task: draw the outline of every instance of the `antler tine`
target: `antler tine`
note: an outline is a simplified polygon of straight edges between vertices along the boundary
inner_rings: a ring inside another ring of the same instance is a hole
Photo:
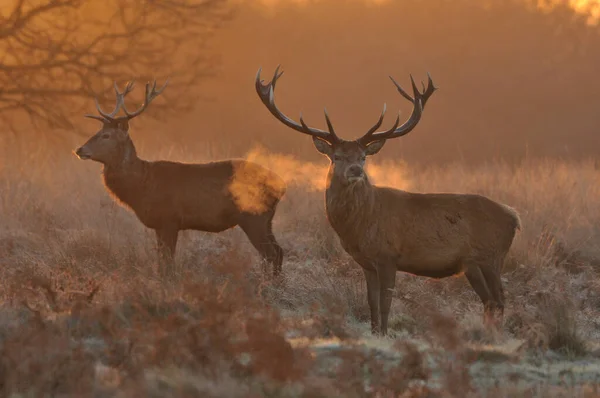
[[[120,108],[120,105],[118,97],[117,98],[116,104],[114,110],[110,114],[105,112],[101,107],[97,98],[95,97],[94,99],[96,108],[98,112],[104,120],[114,120],[114,117]]]
[[[128,82],[127,82],[126,86],[123,92],[121,94],[118,90],[118,88],[115,81],[115,90],[117,94],[118,95],[122,95],[120,96],[124,97],[131,92],[132,92],[136,81],[132,80]]]
[[[400,112],[398,112],[398,114],[393,126],[388,130],[384,132],[380,133],[383,135],[391,134],[392,133],[397,129],[400,123]]]
[[[392,76],[389,76],[389,77],[400,93],[403,97],[410,101],[414,103],[414,99],[396,82]],[[412,75],[410,75],[411,81],[413,80]]]
[[[276,83],[280,77],[284,74],[284,71],[279,72],[281,65],[278,65],[275,70],[273,78],[271,82],[271,85],[274,91],[276,84]]]
[[[412,89],[413,89],[414,97],[416,99],[420,93],[420,92],[416,84],[412,75],[411,73],[410,77]]]
[[[105,122],[108,120],[105,117],[96,115],[89,114],[85,114],[84,117],[95,119],[100,121],[104,123]]]
[[[399,115],[395,124],[390,130],[379,132],[374,132],[371,130],[358,140],[361,144],[365,146],[374,141],[400,137],[407,134],[414,129],[419,122],[425,105],[428,100],[437,88],[434,84],[429,72],[427,88],[422,81],[423,89],[423,93],[419,90],[411,74],[410,77],[414,98],[411,96],[390,76],[390,78],[396,87],[399,93],[413,104],[413,110],[408,120],[398,127],[399,121]]]
[[[151,87],[150,82],[147,82],[145,86],[145,99],[143,104],[136,111],[132,112],[128,111],[123,103],[123,109],[126,115],[127,119],[131,119],[139,115],[144,112],[147,107],[156,97],[162,93],[167,86],[169,82],[169,78],[168,77],[163,86],[158,90],[156,89],[157,83],[155,79]]]
[[[167,77],[164,84],[163,85],[158,91],[155,90],[156,95],[158,95],[162,94],[162,93],[167,86],[170,81],[170,77]],[[156,81],[155,82],[156,84]]]
[[[330,119],[327,111],[325,107],[324,112],[325,117],[329,132],[332,137],[335,137],[336,141],[338,139],[337,135],[335,132],[334,128]]]
[[[311,128],[304,122],[303,118],[302,113],[301,111],[299,119],[302,127],[303,127],[304,130],[308,130]],[[303,130],[302,132],[304,132]]]
[[[133,90],[134,86],[134,81],[132,80],[127,82],[125,88],[121,93],[116,82],[114,82],[114,89],[116,94],[117,100],[117,104],[115,108],[115,109],[111,115],[112,118],[114,118],[120,109],[125,107],[125,97]]]
[[[424,85],[424,91],[422,97],[422,106],[424,110],[424,108],[426,103],[430,97],[439,87],[436,87],[429,73],[430,72],[427,73],[428,79],[427,88],[426,90]]]
[[[133,88],[133,82],[128,82],[123,92],[120,92],[116,81],[112,83],[115,93],[116,98],[115,107],[111,113],[105,112],[101,107],[97,98],[94,98],[95,102],[96,108],[100,116],[87,114],[84,116],[105,122],[110,121],[114,121],[116,116],[118,112],[124,105],[124,100],[125,96],[131,92]]]
[[[386,103],[384,103],[382,112],[378,120],[369,130],[365,135],[358,140],[357,141],[362,144],[363,142],[368,143],[370,138],[375,131],[382,125],[387,108],[387,107]]]
[[[315,128],[309,127],[304,121],[300,114],[300,123],[296,122],[281,112],[275,104],[274,97],[274,90],[277,82],[284,72],[280,70],[280,65],[278,65],[270,82],[264,84],[260,77],[262,68],[259,68],[255,79],[255,89],[261,101],[275,118],[287,126],[299,132],[319,138],[332,144],[338,142],[339,139],[335,133],[326,111],[325,115],[329,130],[329,132]]]

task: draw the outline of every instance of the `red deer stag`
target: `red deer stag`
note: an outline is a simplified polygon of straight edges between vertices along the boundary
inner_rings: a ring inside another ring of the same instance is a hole
[[[104,183],[109,192],[122,204],[131,209],[145,226],[155,230],[159,256],[162,261],[171,263],[174,257],[179,231],[189,229],[210,232],[220,232],[239,225],[264,259],[273,265],[274,275],[280,274],[283,257],[283,252],[272,233],[272,221],[278,204],[286,189],[285,184],[279,176],[259,165],[242,160],[219,161],[203,164],[189,164],[166,161],[146,161],[139,158],[129,134],[129,122],[144,111],[153,99],[162,93],[167,83],[159,90],[147,83],[145,101],[137,111],[130,112],[126,109],[124,99],[133,90],[133,82],[129,82],[122,93],[115,82],[116,106],[110,114],[103,111],[96,100],[98,115],[85,115],[102,122],[102,128],[75,152],[80,159],[90,159],[104,164],[103,175]],[[125,116],[116,116],[122,107]]]
[[[390,77],[400,94],[413,104],[412,115],[403,125],[397,117],[392,128],[386,131],[377,131],[381,125],[385,114],[385,106],[377,123],[362,137],[354,141],[346,141],[337,136],[325,110],[325,117],[329,132],[307,126],[301,116],[298,123],[284,115],[274,104],[274,88],[281,74],[278,67],[271,82],[265,85],[260,78],[260,68],[256,77],[256,90],[263,103],[276,118],[290,128],[311,136],[317,149],[331,160],[325,193],[327,217],[345,249],[364,270],[371,317],[371,329],[374,334],[387,334],[389,312],[398,271],[434,278],[444,278],[464,272],[472,287],[483,302],[485,320],[490,322],[498,311],[501,324],[504,305],[504,296],[500,273],[506,256],[520,223],[519,216],[514,209],[482,196],[471,194],[429,193],[413,193],[391,188],[372,185],[364,171],[366,157],[378,153],[388,139],[404,136],[416,127],[421,117],[426,102],[436,89],[429,75],[427,87],[420,92],[411,76],[414,99]]]

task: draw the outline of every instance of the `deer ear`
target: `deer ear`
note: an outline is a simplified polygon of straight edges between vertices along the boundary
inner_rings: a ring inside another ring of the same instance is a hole
[[[387,140],[380,140],[374,142],[367,146],[365,153],[368,156],[377,154],[382,148]]]
[[[313,137],[313,142],[316,148],[319,152],[328,156],[331,157],[333,153],[333,149],[332,146],[325,141],[316,137]]]

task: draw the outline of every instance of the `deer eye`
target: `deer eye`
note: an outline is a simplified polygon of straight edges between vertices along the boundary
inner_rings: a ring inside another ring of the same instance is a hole
[[[110,137],[111,136],[107,133],[104,134],[100,137],[103,139],[109,139]]]

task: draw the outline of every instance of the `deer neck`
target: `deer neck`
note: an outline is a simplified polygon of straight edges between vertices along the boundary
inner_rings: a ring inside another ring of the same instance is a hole
[[[348,244],[355,240],[359,240],[360,233],[366,229],[369,223],[375,204],[373,187],[366,176],[364,180],[351,184],[342,181],[341,178],[335,176],[331,168],[328,174],[326,193],[326,211],[330,223],[342,241]]]
[[[129,171],[136,168],[141,160],[137,157],[137,152],[132,140],[128,137],[121,144],[115,152],[110,158],[103,161],[105,173],[120,173]]]
[[[118,200],[131,207],[134,207],[138,198],[144,197],[141,193],[145,187],[146,171],[146,162],[140,159],[137,155],[134,143],[130,140],[121,148],[121,151],[114,161],[105,163],[103,173],[104,182],[106,187]]]

